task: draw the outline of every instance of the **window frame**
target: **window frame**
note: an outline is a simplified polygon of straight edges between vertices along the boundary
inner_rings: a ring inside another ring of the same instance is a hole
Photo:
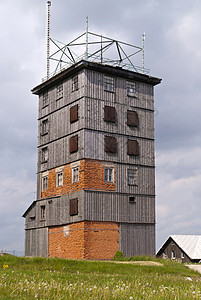
[[[62,98],[63,98],[63,83],[62,83],[56,86],[56,100],[58,100]]]
[[[59,187],[63,186],[63,171],[59,171],[61,172],[57,172],[56,177],[56,186]]]
[[[108,76],[105,75],[104,78],[104,90],[108,92],[114,92],[114,77]]]
[[[171,259],[176,259],[176,252],[173,250],[171,250]]]
[[[43,105],[41,106],[45,107],[49,105],[49,94],[47,90],[45,93],[44,91],[42,98],[43,96],[43,104],[42,102]]]
[[[42,191],[46,191],[48,188],[48,175],[44,176],[42,178]]]
[[[114,183],[114,167],[105,166],[104,169],[104,182],[110,183]],[[111,177],[111,181],[110,179]]]
[[[130,186],[138,186],[138,173],[139,169],[137,168],[133,168],[135,169],[127,169],[127,184]],[[133,177],[132,175],[131,173],[133,173]]]
[[[76,75],[72,77],[72,92],[77,91],[79,89],[78,84],[78,74],[76,74]]]
[[[79,181],[79,166],[75,166],[77,167],[73,167],[72,170],[72,183],[80,182]]]
[[[131,204],[135,204],[136,202],[136,197],[134,196],[129,196],[129,203]]]
[[[41,163],[44,163],[48,161],[49,157],[49,152],[48,147],[44,147],[43,149],[42,147]]]
[[[40,208],[40,219],[41,221],[46,220],[46,206],[45,205],[41,205]]]
[[[43,120],[42,121],[42,130],[41,135],[45,135],[48,134],[49,130],[49,122],[48,118]]]
[[[127,96],[131,97],[135,97],[136,91],[136,86],[135,82],[127,81]]]

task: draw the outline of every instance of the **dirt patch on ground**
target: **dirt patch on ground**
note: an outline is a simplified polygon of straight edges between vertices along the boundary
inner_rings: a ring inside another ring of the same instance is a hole
[[[158,262],[148,261],[110,261],[110,262],[123,264],[121,263],[126,264],[132,264],[136,265],[149,266],[163,266],[163,264]]]
[[[186,264],[185,266],[191,269],[200,273],[201,273],[201,265],[190,265]]]

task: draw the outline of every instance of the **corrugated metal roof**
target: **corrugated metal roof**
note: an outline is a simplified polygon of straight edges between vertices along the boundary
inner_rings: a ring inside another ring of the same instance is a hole
[[[172,238],[183,251],[192,259],[201,259],[201,235],[171,235],[170,238]]]

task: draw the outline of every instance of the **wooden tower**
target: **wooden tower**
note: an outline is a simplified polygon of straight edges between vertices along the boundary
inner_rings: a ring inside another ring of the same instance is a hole
[[[48,79],[33,89],[33,94],[39,95],[37,198],[25,212],[25,255],[30,256],[58,257],[82,259],[109,259],[113,258],[117,250],[121,250],[125,256],[144,255],[155,255],[155,174],[154,141],[154,86],[160,83],[161,79],[125,69],[104,64],[81,60]]]

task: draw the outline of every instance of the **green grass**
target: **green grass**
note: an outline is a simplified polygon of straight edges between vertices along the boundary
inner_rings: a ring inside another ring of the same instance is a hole
[[[182,264],[166,260],[161,260],[144,257],[137,257],[123,260],[131,260],[130,264],[110,262],[70,260],[61,259],[33,258],[16,257],[9,255],[0,256],[0,299],[93,299],[183,299],[201,299],[201,275],[189,269]],[[144,266],[132,264],[132,260],[141,261],[153,261],[162,263],[162,266]]]

